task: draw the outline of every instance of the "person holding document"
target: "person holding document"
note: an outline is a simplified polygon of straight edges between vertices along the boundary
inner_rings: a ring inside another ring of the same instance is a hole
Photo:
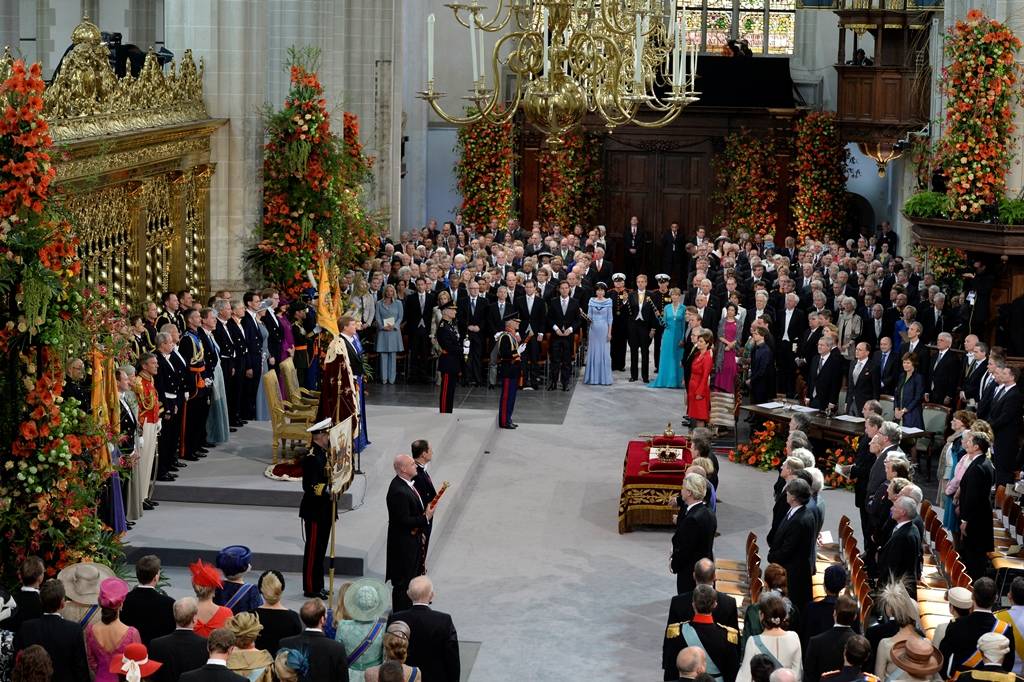
[[[396,300],[396,291],[394,286],[389,284],[385,288],[384,294],[381,300],[376,303],[376,312],[374,320],[378,330],[376,345],[376,349],[380,357],[380,380],[382,384],[394,384],[396,376],[396,358],[398,353],[404,351],[400,326],[403,320],[404,308],[402,301]]]

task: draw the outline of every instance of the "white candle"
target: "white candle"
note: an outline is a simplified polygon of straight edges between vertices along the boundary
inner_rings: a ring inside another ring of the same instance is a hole
[[[476,30],[476,26],[473,15],[471,13],[469,23],[469,35],[473,84],[475,85],[479,79],[477,55],[477,45],[475,32]]]
[[[683,82],[683,45],[682,33],[684,28],[677,18],[676,25],[674,54],[675,56],[674,81],[674,85],[681,86]]]
[[[478,72],[481,79],[485,82],[487,73],[486,66],[486,55],[484,47],[484,42],[485,30],[477,28],[477,33],[479,41],[479,49],[478,53],[479,59],[479,63]]]
[[[543,49],[542,62],[542,67],[546,75],[550,70],[548,61],[549,59],[549,42],[550,38],[548,9],[545,5],[542,10],[543,27],[542,38]]]
[[[642,20],[641,16],[638,12],[635,17],[634,55],[634,83],[638,83],[641,81],[642,61]]]
[[[434,48],[435,26],[436,19],[434,13],[427,16],[427,80],[431,83],[434,79]]]
[[[569,43],[570,37],[568,28],[563,30],[563,47],[566,48],[566,54],[568,54],[567,47]],[[562,69],[564,73],[568,73],[569,69],[569,63],[568,59],[564,59]]]

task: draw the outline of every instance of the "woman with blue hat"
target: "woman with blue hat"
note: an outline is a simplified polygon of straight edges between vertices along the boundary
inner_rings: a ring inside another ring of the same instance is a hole
[[[348,654],[349,678],[350,682],[363,682],[365,669],[380,665],[383,660],[383,638],[386,628],[387,613],[390,609],[390,593],[386,585],[379,580],[364,578],[352,583],[344,596],[344,609],[348,618],[340,621],[337,626],[336,640],[343,643]]]
[[[252,552],[248,547],[240,545],[233,545],[224,548],[219,552],[216,561],[216,566],[224,575],[225,579],[222,587],[218,588],[214,597],[214,602],[230,609],[235,614],[252,611],[263,605],[263,600],[259,590],[253,585],[244,582],[244,575],[251,567]]]

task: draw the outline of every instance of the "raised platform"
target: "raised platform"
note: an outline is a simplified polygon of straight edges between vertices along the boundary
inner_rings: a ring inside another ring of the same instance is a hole
[[[262,473],[271,462],[270,431],[268,423],[252,422],[232,435],[232,442],[211,450],[208,457],[183,469],[175,483],[157,483],[155,498],[161,505],[143,516],[126,538],[128,561],[148,553],[158,554],[166,566],[184,567],[198,557],[212,562],[221,546],[244,543],[254,551],[253,570],[273,568],[286,572],[301,572],[303,541],[298,511],[302,484],[268,479]],[[463,491],[497,425],[493,412],[459,411],[452,415],[439,415],[434,408],[371,405],[368,416],[371,444],[361,455],[361,474],[341,501],[336,540],[335,569],[338,576],[384,576],[387,522],[386,491],[393,476],[392,461],[395,454],[408,453],[412,441],[423,437],[430,441],[436,456],[430,470],[435,481],[448,480],[453,484],[442,504],[447,513],[438,513],[433,538],[443,538],[446,524],[457,516]]]

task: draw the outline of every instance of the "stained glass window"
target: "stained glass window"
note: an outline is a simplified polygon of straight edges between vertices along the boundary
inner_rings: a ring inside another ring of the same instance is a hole
[[[728,39],[747,40],[754,54],[792,54],[794,42],[796,0],[677,0],[677,6],[686,12],[687,38],[688,44],[698,43],[702,52],[719,53],[725,50]]]

